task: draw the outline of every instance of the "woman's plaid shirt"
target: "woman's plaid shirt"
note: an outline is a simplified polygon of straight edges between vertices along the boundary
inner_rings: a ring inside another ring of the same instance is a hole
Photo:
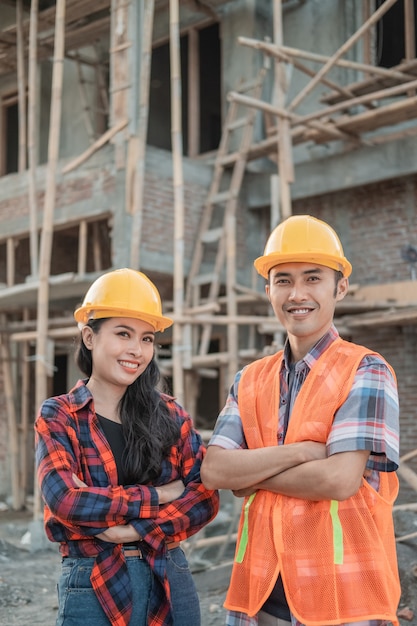
[[[113,626],[127,626],[131,612],[131,586],[121,545],[95,539],[95,535],[112,526],[128,523],[132,524],[143,539],[140,547],[155,576],[149,605],[148,626],[167,626],[172,624],[169,584],[166,578],[166,543],[183,540],[194,534],[216,516],[219,504],[218,492],[206,490],[200,480],[200,469],[205,450],[200,435],[194,430],[190,416],[170,397],[164,396],[172,416],[180,424],[181,434],[177,445],[172,448],[169,458],[164,461],[160,478],[155,486],[165,484],[177,479],[183,480],[185,489],[180,499],[160,506],[154,486],[140,485],[118,486],[115,460],[95,414],[92,395],[82,380],[67,394],[50,398],[44,402],[35,423],[38,478],[44,503],[45,530],[50,540],[61,543],[60,551],[63,556],[96,557],[91,579],[96,595]],[[85,488],[75,488],[72,478],[73,472],[89,486]]]

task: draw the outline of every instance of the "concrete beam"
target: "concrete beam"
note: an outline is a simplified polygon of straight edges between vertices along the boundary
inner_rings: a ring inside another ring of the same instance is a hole
[[[362,147],[357,150],[336,154],[329,150],[329,157],[323,157],[301,162],[295,164],[295,181],[291,188],[291,196],[293,200],[297,200],[365,185],[416,174],[417,170],[417,143],[415,137],[410,137],[382,145]],[[249,208],[260,208],[270,205],[270,175],[277,172],[271,165],[271,173],[248,173],[246,177],[245,186]],[[319,148],[323,152],[326,148]]]

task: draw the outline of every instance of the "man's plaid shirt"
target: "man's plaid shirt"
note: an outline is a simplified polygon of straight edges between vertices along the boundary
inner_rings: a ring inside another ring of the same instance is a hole
[[[200,480],[200,469],[205,450],[200,436],[193,428],[191,417],[171,398],[164,396],[172,416],[180,425],[181,435],[177,445],[172,448],[170,457],[163,462],[162,473],[155,486],[165,484],[177,479],[183,480],[186,489],[179,500],[160,506],[154,486],[140,485],[118,486],[116,462],[95,414],[92,395],[82,380],[67,394],[50,398],[44,402],[35,423],[38,477],[45,506],[45,528],[50,541],[61,542],[60,551],[63,556],[96,557],[91,579],[96,595],[113,626],[127,626],[131,611],[131,586],[121,545],[95,539],[95,535],[112,526],[128,523],[132,524],[143,539],[140,547],[155,576],[149,605],[148,626],[167,626],[172,624],[169,584],[166,578],[166,543],[184,540],[197,532],[217,514],[219,504],[218,493],[205,489]],[[72,479],[73,472],[89,486],[85,488],[76,488]]]

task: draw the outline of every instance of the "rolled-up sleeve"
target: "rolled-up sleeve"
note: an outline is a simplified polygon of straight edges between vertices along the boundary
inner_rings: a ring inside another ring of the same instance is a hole
[[[367,356],[362,361],[356,373],[352,387],[346,400],[337,412],[334,421],[327,444],[329,454],[333,454],[346,451],[367,450],[371,452],[367,467],[372,470],[385,471],[394,471],[398,468],[399,460],[399,406],[397,386],[394,376],[384,361],[374,356]]]
[[[208,444],[209,445],[216,445],[225,449],[246,449],[247,445],[244,433],[238,405],[238,388],[242,372],[242,369],[236,375],[233,383],[231,387],[224,407],[218,416],[213,433]]]

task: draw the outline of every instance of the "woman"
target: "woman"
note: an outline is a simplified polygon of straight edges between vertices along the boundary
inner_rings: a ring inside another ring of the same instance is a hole
[[[45,529],[50,540],[61,543],[62,571],[58,586],[59,606],[56,626],[142,626],[151,625],[198,626],[200,622],[199,602],[189,568],[179,542],[194,534],[210,521],[218,512],[218,493],[205,489],[200,480],[200,468],[205,450],[199,435],[193,428],[191,419],[174,399],[158,391],[159,372],[154,356],[155,332],[165,330],[173,321],[162,315],[160,296],[155,286],[144,274],[130,269],[108,272],[96,280],[87,292],[83,305],[73,313],[81,332],[76,361],[87,378],[79,381],[70,393],[45,400],[35,423],[38,477],[45,506]]]

